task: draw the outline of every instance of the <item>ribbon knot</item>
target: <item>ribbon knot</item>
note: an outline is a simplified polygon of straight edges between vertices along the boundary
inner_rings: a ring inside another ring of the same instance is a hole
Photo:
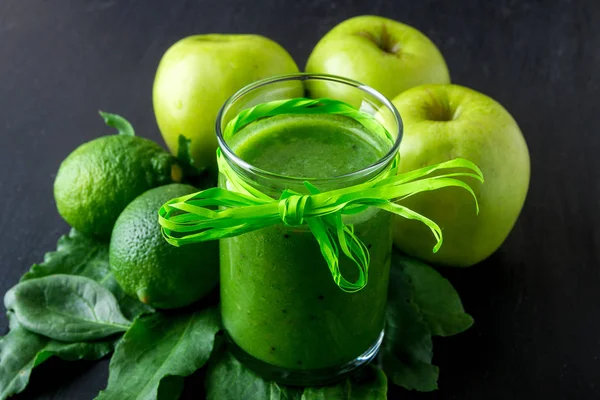
[[[280,198],[278,205],[278,212],[282,222],[286,225],[292,227],[299,226],[304,224],[304,214],[305,208],[310,196],[306,195],[290,194],[290,191],[285,191]]]

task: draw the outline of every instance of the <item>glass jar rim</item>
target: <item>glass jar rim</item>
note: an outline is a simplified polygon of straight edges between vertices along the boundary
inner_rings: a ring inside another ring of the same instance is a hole
[[[324,183],[361,177],[383,168],[391,162],[398,153],[403,134],[403,124],[400,114],[391,101],[378,91],[369,86],[354,80],[329,74],[295,73],[266,78],[246,85],[227,99],[218,112],[216,122],[216,134],[218,143],[227,160],[230,160],[245,171],[265,178],[297,184],[307,180],[314,184]],[[274,173],[257,167],[238,157],[226,142],[223,136],[223,127],[221,122],[225,113],[233,103],[253,90],[278,82],[290,81],[297,80],[303,81],[316,80],[345,84],[361,90],[375,98],[390,110],[398,127],[397,134],[393,144],[389,151],[374,163],[358,170],[346,174],[329,177],[321,178],[296,177]]]

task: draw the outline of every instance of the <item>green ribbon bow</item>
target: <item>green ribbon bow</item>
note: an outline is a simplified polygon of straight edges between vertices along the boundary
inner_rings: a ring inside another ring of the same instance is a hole
[[[235,191],[218,188],[213,188],[167,201],[158,212],[163,235],[170,244],[177,246],[203,241],[232,237],[274,225],[283,224],[292,227],[307,225],[320,246],[321,252],[337,285],[346,292],[357,292],[367,285],[370,255],[366,245],[356,236],[352,225],[344,223],[343,216],[362,212],[372,206],[406,218],[420,221],[430,228],[437,242],[432,251],[437,252],[443,241],[442,231],[435,222],[396,202],[418,193],[448,187],[459,187],[468,191],[474,197],[477,214],[479,209],[475,194],[470,186],[457,178],[469,176],[483,183],[483,175],[479,168],[470,161],[460,158],[401,174],[385,177],[349,187],[323,192],[309,182],[303,182],[309,194],[303,194],[290,190],[284,190],[278,200],[270,197],[248,183],[230,167],[219,148],[217,154],[219,168]],[[252,121],[264,116],[282,114],[282,107],[289,113],[304,113],[318,104],[318,112],[343,114],[373,128],[374,118],[338,101],[327,99],[295,99],[266,103],[243,111],[229,123],[224,134],[233,134]],[[354,283],[342,277],[339,266],[339,249],[358,267],[358,277]],[[453,172],[431,176],[434,172],[453,168]],[[389,135],[383,126],[377,122],[377,127]]]

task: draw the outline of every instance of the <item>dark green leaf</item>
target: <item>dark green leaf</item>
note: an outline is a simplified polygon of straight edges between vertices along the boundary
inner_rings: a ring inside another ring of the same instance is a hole
[[[387,399],[387,379],[385,373],[380,369],[369,365],[363,372],[361,377],[348,378],[337,384],[320,387],[310,387],[305,389],[300,400],[383,400]]]
[[[5,399],[24,390],[28,383],[32,369],[52,356],[57,356],[66,360],[74,360],[85,359],[90,360],[99,359],[113,350],[114,340],[107,341],[84,343],[61,343],[31,332],[17,325],[12,318],[10,332],[0,339],[0,400]]]
[[[421,262],[402,255],[396,255],[394,258],[395,262],[408,278],[413,289],[414,299],[432,335],[448,336],[460,333],[472,326],[473,320],[471,316],[465,312],[460,299],[457,293],[449,281],[440,275],[436,270]]]
[[[167,376],[161,380],[158,389],[157,396],[156,398],[160,400],[178,400],[183,392],[184,386],[185,381],[183,377],[177,376]]]
[[[20,326],[12,313],[8,311],[10,331],[4,338],[0,338],[0,400],[6,397],[24,390],[27,385],[32,368],[53,355],[69,361],[83,359],[98,359],[113,351],[117,339],[112,338],[102,341],[67,343],[56,341],[28,331]],[[129,319],[133,319],[139,315],[154,311],[150,307],[124,294],[111,273],[108,261],[108,244],[88,237],[73,230],[58,240],[57,251],[46,253],[43,263],[33,265],[30,270],[21,278],[21,282],[57,274],[65,274],[85,276],[98,282],[114,293],[124,315]]]
[[[153,309],[134,298],[127,296],[118,285],[110,270],[108,252],[108,243],[90,238],[72,229],[69,234],[61,237],[58,241],[56,251],[47,253],[44,258],[44,262],[40,264],[34,264],[29,271],[21,278],[21,282],[32,279],[59,274],[77,275],[87,277],[96,281],[112,291],[120,305],[121,310],[127,319],[132,320],[143,313],[151,313]]]
[[[13,394],[18,393],[25,389],[30,377],[31,371],[35,366],[43,362],[47,358],[43,351],[49,340],[49,339],[30,332],[21,327],[15,327],[5,336],[0,339],[0,399],[4,400]]]
[[[234,399],[247,400],[300,400],[302,395],[302,389],[290,388],[265,380],[244,366],[232,355],[228,352],[224,352],[215,362],[210,364],[208,368],[205,382],[207,395],[208,400]]]
[[[194,161],[192,157],[190,145],[191,145],[191,139],[186,138],[185,136],[180,134],[178,140],[178,148],[177,159],[186,165],[190,166],[194,166]]]
[[[183,183],[187,183],[193,186],[201,189],[215,186],[217,182],[213,182],[214,175],[213,177],[206,169],[200,169],[196,168],[191,151],[191,140],[180,134],[178,138],[178,147],[177,158],[183,171]]]
[[[439,373],[439,368],[433,364],[417,361],[406,362],[390,353],[382,354],[383,362],[383,367],[392,382],[397,385],[409,390],[415,390],[423,392],[427,392],[437,390],[437,381]]]
[[[251,400],[373,400],[382,400],[387,398],[387,378],[381,369],[371,366],[367,367],[360,375],[352,378],[347,378],[336,384],[326,386],[302,388],[288,387],[264,379],[244,366],[230,352],[225,352],[209,365],[205,381],[208,400],[232,399]]]
[[[385,339],[379,357],[382,366],[387,375],[392,382],[409,390],[428,391],[437,390],[438,368],[431,365],[432,355],[432,347],[431,334],[419,311],[418,307],[413,301],[414,291],[403,271],[399,268],[392,268],[390,274],[390,287],[387,310]]]
[[[413,289],[403,271],[397,268],[391,268],[390,275],[390,288],[386,313],[386,344],[388,348],[393,348],[406,354],[412,359],[430,363],[432,359],[432,352],[433,346],[431,338],[431,334],[419,311],[418,307],[413,301],[415,294]]]
[[[143,303],[136,298],[131,297],[126,294],[118,284],[113,274],[109,273],[102,281],[102,285],[112,292],[118,303],[123,314],[128,320],[132,320],[143,314],[148,314],[154,312],[153,308]]]
[[[44,350],[44,352],[48,352],[66,361],[89,360],[96,360],[113,351],[120,338],[110,338],[97,341],[85,342],[65,343],[54,340],[50,340]]]
[[[107,388],[98,395],[97,399],[105,400],[156,399],[159,388],[164,378],[171,376],[187,376],[203,366],[209,358],[213,349],[216,334],[220,328],[220,318],[218,309],[211,308],[190,314],[169,316],[161,313],[139,318],[131,326],[117,346],[111,361]]]
[[[58,241],[56,251],[46,253],[44,257],[44,262],[40,264],[34,264],[26,274],[22,275],[21,282],[31,279],[44,277],[49,275],[64,274],[84,276],[101,283],[110,274],[110,267],[108,263],[108,244],[101,241],[89,238],[73,229],[68,235],[61,236]]]
[[[104,120],[107,125],[114,128],[118,130],[119,134],[124,135],[130,136],[134,136],[135,132],[133,126],[124,118],[116,114],[107,113],[105,112],[99,111],[99,113]]]
[[[59,274],[36,279],[27,280],[20,283],[7,292],[4,300],[6,308],[13,312],[20,325],[33,332],[58,340],[70,342],[96,340],[126,330],[131,323],[122,314],[114,295],[107,289],[95,281],[85,277]]]

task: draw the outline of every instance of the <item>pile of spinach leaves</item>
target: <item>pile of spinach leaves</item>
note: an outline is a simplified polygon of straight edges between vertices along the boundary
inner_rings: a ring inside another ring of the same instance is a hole
[[[410,390],[429,391],[437,389],[438,368],[432,364],[433,349],[431,336],[448,336],[462,332],[472,325],[473,319],[464,312],[460,299],[450,283],[430,266],[396,253],[393,258],[387,315],[386,336],[377,360],[358,374],[334,385],[309,388],[291,388],[264,380],[238,362],[220,342],[221,327],[218,306],[202,304],[177,312],[163,312],[155,310],[124,294],[111,274],[108,262],[108,245],[89,238],[73,230],[58,241],[57,250],[46,254],[43,263],[33,265],[16,286],[9,290],[4,298],[10,329],[0,340],[0,400],[26,389],[32,369],[54,356],[68,361],[101,359],[112,352],[107,387],[96,396],[97,400],[162,399],[177,399],[183,388],[183,378],[205,367],[205,386],[207,399],[282,400],[348,399],[386,399],[388,384],[392,383]]]

